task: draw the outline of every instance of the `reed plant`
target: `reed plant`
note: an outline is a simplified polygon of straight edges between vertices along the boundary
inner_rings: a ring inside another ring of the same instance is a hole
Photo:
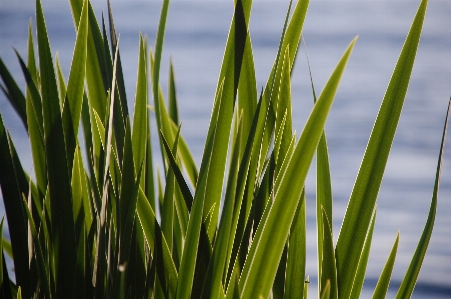
[[[0,243],[0,295],[6,298],[307,298],[308,282],[305,271],[306,255],[306,200],[304,185],[309,168],[316,152],[317,176],[316,204],[318,256],[318,298],[359,298],[364,281],[377,211],[376,201],[408,86],[420,37],[428,0],[422,0],[413,21],[384,97],[360,167],[336,244],[332,232],[332,194],[327,144],[324,126],[336,92],[357,38],[351,41],[318,98],[312,85],[314,106],[300,136],[293,134],[290,81],[309,1],[290,2],[278,50],[266,84],[260,92],[257,88],[249,27],[252,0],[236,0],[213,104],[211,117],[200,168],[196,165],[180,129],[173,71],[171,66],[167,102],[160,86],[160,68],[169,0],[163,0],[154,51],[149,50],[148,40],[140,35],[134,113],[129,110],[117,37],[111,7],[108,2],[109,31],[103,18],[99,24],[89,0],[69,0],[76,31],[76,40],[68,81],[63,75],[59,62],[52,57],[41,0],[36,0],[36,38],[31,24],[29,29],[27,61],[16,54],[26,80],[26,91],[22,92],[0,58],[1,88],[21,120],[29,136],[34,168],[33,173],[24,172],[9,133],[0,117],[0,183],[11,238]],[[440,169],[448,115],[444,128],[431,204],[424,230],[396,298],[409,298],[413,292],[432,231],[436,210]],[[384,298],[388,288],[399,242],[399,233],[374,291],[373,298]],[[158,129],[164,180],[155,178],[152,148],[151,124]],[[5,254],[14,261],[14,273],[8,272],[5,263]]]

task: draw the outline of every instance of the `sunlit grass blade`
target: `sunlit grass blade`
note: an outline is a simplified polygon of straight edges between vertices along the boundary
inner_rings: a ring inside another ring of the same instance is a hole
[[[134,112],[134,117],[132,133],[133,158],[135,165],[135,169],[138,169],[139,165],[144,161],[146,152],[147,138],[147,123],[148,119],[147,112],[147,103],[148,101],[147,96],[148,92],[147,79],[148,81],[147,72],[147,54],[146,43],[140,34],[139,50],[138,71]]]
[[[319,142],[317,150],[317,160],[316,169],[317,173],[316,182],[317,185],[316,190],[316,208],[317,230],[318,266],[318,294],[320,294],[321,286],[321,278],[322,260],[323,240],[320,233],[323,231],[322,210],[324,210],[328,219],[333,219],[332,212],[332,195],[331,178],[329,162],[327,141],[325,131],[324,131]],[[314,86],[312,72],[311,73],[310,63],[304,38],[302,39],[304,46],[308,67],[314,103],[317,101],[316,92]],[[331,227],[331,232],[333,236],[333,227]]]
[[[281,173],[276,180],[277,189],[273,191],[275,201],[263,216],[250,249],[240,280],[240,286],[242,290],[241,297],[246,298],[256,295],[266,297],[268,296],[283,249],[303,188],[305,179],[312,159],[320,138],[339,83],[356,40],[355,38],[348,47],[336,67],[312,111],[303,132],[291,158],[286,167],[281,169]]]
[[[237,120],[239,116],[242,112],[243,114],[241,122],[244,137],[249,136],[254,116],[258,102],[258,95],[256,79],[254,60],[250,32],[248,32],[246,39],[243,56],[243,58],[238,86],[238,96],[236,114],[235,116]],[[244,154],[246,143],[242,141],[241,155]],[[235,120],[235,128],[237,133],[237,123]]]
[[[362,251],[364,242],[382,179],[389,153],[392,144],[407,90],[421,33],[422,26],[428,0],[422,0],[405,42],[385,95],[372,131],[350,199],[337,243],[336,250],[339,291],[339,298],[349,298],[358,264],[356,257]]]
[[[389,256],[381,274],[379,278],[372,298],[375,299],[381,298],[385,298],[389,285],[395,260],[398,247],[399,239],[399,231],[396,238],[396,239]]]
[[[168,94],[169,102],[169,115],[173,122],[178,125],[179,123],[179,117],[177,99],[176,90],[175,79],[174,68],[172,59],[170,60],[169,79],[169,90]]]
[[[86,80],[89,100],[92,108],[98,112],[102,119],[104,120],[106,103],[106,91],[103,84],[98,84],[104,82],[104,80],[100,66],[102,65],[103,61],[98,55],[103,54],[103,43],[99,26],[94,13],[90,2],[88,0],[89,27],[87,45],[86,76]],[[79,19],[82,13],[82,1],[74,0],[69,0],[70,3],[75,29],[78,30]],[[101,46],[102,50],[99,50]]]
[[[370,226],[366,236],[364,246],[362,251],[359,256],[359,260],[358,267],[356,271],[353,284],[351,293],[350,298],[360,298],[362,288],[364,283],[365,275],[369,257],[371,247],[374,228],[377,212],[377,206],[376,206],[373,213]]]
[[[63,101],[65,98],[67,90],[67,86],[59,59],[59,56],[57,51],[55,59],[55,66],[57,75],[58,93],[59,91],[60,106],[63,107]]]
[[[324,284],[323,290],[322,290],[320,298],[323,299],[328,299],[330,298],[331,284],[329,279],[328,278]]]
[[[205,199],[205,203],[203,211],[203,219],[205,220],[208,213],[213,205],[219,207],[223,186],[228,147],[223,145],[228,144],[230,134],[234,108],[241,68],[247,36],[249,19],[252,0],[236,0],[234,15],[228,37],[216,93],[216,99],[221,92],[222,100],[214,105],[206,143],[212,142],[212,151],[211,160],[206,158],[206,146],[201,165],[201,173],[206,162],[209,161],[209,168],[214,169],[214,171],[208,173],[208,178],[206,182]],[[216,230],[219,212],[218,207],[211,216],[213,221],[208,230],[209,239],[212,240]]]
[[[426,224],[425,225],[420,239],[408,269],[404,277],[395,299],[407,298],[412,295],[423,261],[429,242],[432,232],[436,215],[438,192],[439,194],[439,188],[440,176],[446,136],[448,127],[449,115],[451,107],[451,97],[449,102],[446,116],[441,143],[438,159],[434,188],[430,207]]]
[[[210,164],[214,139],[214,138],[210,139],[207,139],[205,154],[203,158],[204,162],[201,166],[200,176],[197,184],[190,215],[182,257],[179,270],[179,279],[177,285],[177,289],[176,298],[190,298],[193,286],[194,275],[197,257],[197,252],[199,247],[203,219],[202,215],[204,209],[205,193],[208,175],[210,168]],[[223,83],[220,86],[220,91],[215,100],[219,105],[222,100],[222,89]],[[213,119],[211,123],[216,124],[218,121]]]
[[[63,100],[62,98],[63,104],[62,109],[63,113],[62,117],[66,143],[66,149],[69,169],[72,169],[72,165],[73,157],[77,141],[83,98],[86,67],[87,47],[87,39],[89,26],[88,19],[88,0],[84,0],[84,3],[79,23],[75,45],[67,87],[67,91]]]
[[[217,298],[221,295],[224,296],[224,289],[223,284],[227,271],[226,265],[228,252],[227,253],[228,243],[232,241],[231,236],[233,214],[233,210],[235,205],[237,181],[239,169],[239,162],[241,148],[243,129],[241,119],[242,121],[242,116],[239,120],[238,131],[234,143],[234,147],[232,151],[232,155],[226,191],[223,206],[223,210],[213,251],[212,257],[208,266],[207,274],[202,293],[202,298]]]
[[[152,82],[154,103],[156,112],[157,122],[158,128],[161,129],[162,125],[160,114],[160,102],[164,102],[160,98],[159,86],[159,82],[161,59],[163,47],[165,31],[166,27],[166,23],[169,7],[170,0],[163,0],[156,39],[155,48],[155,57],[153,61],[151,57],[151,62],[152,76]],[[152,54],[149,55],[152,57]]]
[[[322,243],[323,247],[322,251],[321,288],[320,294],[328,294],[326,298],[338,299],[337,273],[336,268],[336,261],[335,257],[333,240],[332,229],[330,222],[324,209],[321,206],[322,210],[323,234],[322,238],[323,242]]]
[[[304,188],[291,228],[288,243],[288,257],[286,269],[285,288],[284,298],[296,298],[303,294],[304,290],[305,267],[306,263],[306,207],[305,188]]]
[[[278,93],[277,105],[276,122],[276,131],[280,131],[279,134],[281,134],[280,152],[279,154],[282,162],[285,157],[289,146],[291,141],[291,137],[293,133],[292,124],[291,81],[291,75],[290,48],[287,46],[284,50],[283,60],[280,81],[280,89]],[[279,171],[278,166],[276,166],[276,174]],[[284,119],[285,123],[282,127],[281,123]],[[277,165],[282,165],[282,163],[278,163]]]
[[[36,85],[36,86],[40,86],[40,75],[38,71],[36,62],[35,53],[33,34],[32,18],[30,18],[28,30],[28,41],[27,66],[34,81]]]

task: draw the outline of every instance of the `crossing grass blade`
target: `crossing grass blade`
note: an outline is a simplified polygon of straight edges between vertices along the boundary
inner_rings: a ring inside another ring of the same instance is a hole
[[[385,298],[389,285],[395,260],[398,247],[399,239],[399,231],[396,238],[396,239],[389,256],[381,274],[376,285],[376,287],[373,294],[373,299],[381,298]]]
[[[367,147],[348,205],[341,229],[336,247],[336,251],[339,291],[339,298],[346,298],[350,296],[355,275],[358,265],[358,257],[363,249],[364,242],[382,179],[389,153],[392,144],[407,90],[416,54],[427,4],[427,0],[422,0],[405,42],[386,92],[375,123]]]
[[[426,224],[425,225],[420,239],[408,269],[404,277],[395,299],[407,298],[410,297],[413,292],[421,267],[429,242],[431,236],[436,214],[440,177],[442,160],[444,153],[445,140],[447,132],[449,119],[449,115],[451,107],[451,97],[449,102],[443,131],[437,166],[436,175],[432,197],[431,203]]]
[[[324,127],[325,122],[347,62],[354,46],[356,38],[349,45],[331,76],[313,109],[298,143],[291,158],[276,180],[277,189],[273,191],[274,201],[270,208],[266,210],[260,223],[251,246],[239,283],[242,292],[241,297],[246,298],[257,295],[268,297],[281,254],[298,204],[300,200],[306,175]]]

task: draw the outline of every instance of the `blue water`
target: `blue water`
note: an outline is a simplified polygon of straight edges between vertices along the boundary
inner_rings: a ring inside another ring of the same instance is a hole
[[[326,126],[334,193],[334,237],[337,238],[348,200],[380,104],[419,1],[322,1],[312,0],[305,23],[304,34],[316,89],[319,93],[347,45],[355,36],[359,37],[340,86]],[[447,103],[451,94],[451,1],[432,0],[429,4],[417,57],[405,103],[378,200],[378,211],[369,263],[362,298],[370,298],[375,285],[398,231],[401,232],[398,253],[388,297],[393,298],[408,266],[426,220],[433,188],[438,153]],[[161,74],[163,90],[167,89],[166,80],[170,56],[174,60],[183,133],[194,154],[196,161],[200,162],[225,43],[233,10],[233,1],[197,1],[173,0],[169,13]],[[451,144],[448,137],[443,164],[437,213],[434,230],[413,298],[451,298]],[[132,109],[137,69],[138,35],[140,31],[148,36],[150,45],[154,44],[161,3],[153,1],[112,1],[117,31],[120,35],[120,46],[130,107]],[[274,60],[287,7],[289,1],[263,1],[255,0],[250,25],[259,88],[264,85]],[[1,0],[0,5],[0,55],[23,87],[24,82],[12,46],[25,56],[28,20],[35,15],[33,1]],[[64,74],[68,75],[75,37],[74,28],[68,2],[42,0],[53,53],[58,51]],[[292,80],[293,110],[294,127],[299,135],[313,104],[304,48],[300,48]],[[308,245],[307,272],[311,277],[311,297],[316,297],[316,283],[315,170],[313,166],[306,183],[307,193],[307,237]],[[21,123],[4,96],[0,93],[0,112],[11,133],[25,169],[32,171],[32,166],[29,145]],[[106,9],[106,1],[92,1],[99,20],[101,11]]]

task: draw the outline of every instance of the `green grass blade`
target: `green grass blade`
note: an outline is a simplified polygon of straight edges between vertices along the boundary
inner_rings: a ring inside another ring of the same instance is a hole
[[[42,104],[39,92],[32,78],[32,76],[19,54],[16,52],[18,58],[27,83],[27,89],[26,104],[28,124],[30,124],[28,132],[31,146],[37,184],[42,198],[47,186],[47,173],[45,157],[44,134],[42,111]]]
[[[323,242],[322,243],[323,247],[322,252],[321,287],[320,295],[321,294],[329,293],[326,298],[338,299],[337,271],[336,270],[336,262],[334,250],[332,230],[329,220],[327,217],[326,211],[322,208],[323,235],[322,238]]]
[[[386,92],[367,147],[349,202],[336,247],[339,293],[339,298],[348,298],[351,292],[352,284],[359,260],[355,258],[362,250],[364,242],[382,179],[391,146],[393,140],[407,90],[413,66],[427,4],[427,0],[422,0],[404,45]]]
[[[21,166],[17,165],[18,159],[10,137],[4,126],[2,118],[0,113],[0,170],[0,183],[6,215],[9,223],[14,224],[9,227],[12,249],[14,260],[13,260],[16,273],[16,283],[24,288],[24,294],[31,294],[31,284],[29,274],[29,270],[28,259],[29,255],[28,246],[28,231],[27,220],[22,200],[22,194],[28,194],[28,185]]]
[[[240,113],[243,113],[241,122],[244,137],[249,136],[254,116],[257,106],[258,98],[257,100],[258,93],[257,89],[255,69],[250,32],[248,32],[247,39],[245,44],[243,61],[241,66],[240,79],[238,85],[238,100],[237,102],[238,106],[236,110],[238,117]],[[242,141],[241,155],[244,154],[246,143]],[[235,124],[236,128],[237,124]]]
[[[63,123],[65,135],[67,156],[69,167],[69,169],[72,169],[72,165],[73,157],[77,141],[83,99],[86,68],[87,47],[88,25],[88,1],[85,0],[84,3],[79,23],[75,45],[66,93],[63,102]]]
[[[2,235],[2,248],[5,253],[9,256],[11,260],[14,260],[12,248],[10,241],[9,241]]]
[[[209,172],[207,182],[205,193],[205,203],[203,211],[203,219],[205,220],[208,213],[213,206],[219,207],[223,186],[228,147],[223,145],[228,144],[230,134],[234,108],[241,68],[247,36],[249,18],[252,1],[250,0],[244,1],[238,0],[235,6],[235,10],[227,41],[225,52],[219,78],[216,96],[220,93],[222,94],[222,99],[214,108],[211,119],[206,144],[212,140],[213,144],[211,159],[205,159],[205,152],[208,148],[205,148],[201,169],[205,162],[210,161],[209,167],[216,171]],[[213,221],[208,231],[209,238],[212,239],[216,230],[219,212],[218,207],[211,216]],[[224,77],[224,83],[221,82]]]
[[[55,66],[57,74],[57,79],[60,103],[60,106],[63,107],[63,98],[64,100],[66,95],[67,89],[66,82],[64,76],[59,59],[58,52],[56,53],[55,62]]]
[[[355,38],[349,45],[327,83],[311,114],[292,156],[286,168],[282,168],[281,173],[276,180],[277,189],[273,191],[274,197],[274,202],[264,215],[255,235],[240,280],[241,295],[244,299],[255,295],[266,297],[268,296],[290,227],[299,202],[307,172],[320,138],[330,109],[342,75],[356,40]]]
[[[198,248],[200,243],[199,240],[201,233],[205,196],[206,187],[214,139],[207,139],[205,154],[203,158],[204,162],[201,166],[201,169],[199,179],[196,190],[190,215],[182,257],[179,270],[179,277],[177,287],[176,298],[190,298],[193,285]],[[220,86],[220,92],[215,102],[219,104],[222,99],[222,89],[223,83]],[[211,121],[214,125],[218,119]]]
[[[148,81],[147,72],[147,50],[145,47],[145,42],[141,34],[140,36],[138,68],[138,75],[136,89],[134,116],[132,135],[133,157],[136,169],[144,160],[146,152],[147,136],[147,123],[148,119],[147,112],[147,103],[148,101],[147,96],[148,92],[147,79]]]
[[[319,298],[324,299],[328,299],[330,298],[331,284],[329,279],[328,278],[324,284],[324,287],[321,293],[321,297]]]
[[[148,200],[145,196],[144,192],[140,190],[137,206],[137,215],[144,233],[145,238],[153,256],[157,255],[160,261],[156,266],[160,281],[163,281],[168,293],[171,294],[171,298],[174,298],[177,286],[178,276],[171,254],[166,241],[158,224],[156,221],[155,214]]]
[[[32,19],[31,17],[29,22],[28,39],[28,47],[27,66],[34,81],[37,87],[38,85],[39,87],[40,77],[38,70],[36,66],[35,52],[33,34]]]
[[[118,52],[117,65],[115,73],[116,74],[118,91],[119,91],[120,101],[122,113],[122,117],[124,121],[128,118],[129,114],[126,95],[124,78],[123,76],[122,65],[120,56],[120,52],[117,48],[118,48],[118,39],[116,35],[115,27],[113,17],[111,5],[110,1],[108,0],[108,16],[109,22],[112,53]],[[106,39],[106,36],[103,37]]]
[[[36,258],[38,271],[41,281],[40,285],[42,288],[43,293],[46,298],[51,298],[55,297],[56,298],[54,293],[51,288],[49,276],[50,274],[50,269],[48,268],[48,264],[45,259],[44,253],[38,238],[38,233],[32,216],[27,204],[27,200],[23,196],[22,201],[28,220],[29,227],[31,231],[32,236],[35,250],[36,250]],[[25,287],[21,285],[23,289]]]
[[[169,101],[169,116],[177,126],[179,123],[179,116],[178,109],[176,92],[175,79],[174,68],[172,59],[170,60],[169,81],[169,93],[168,91],[169,97],[168,95]]]
[[[381,298],[385,298],[389,285],[395,260],[398,247],[399,239],[399,231],[396,238],[396,239],[389,256],[381,274],[379,278],[372,298],[375,299]]]
[[[441,167],[444,150],[445,140],[448,127],[449,116],[451,105],[451,97],[449,102],[444,126],[437,167],[436,175],[433,193],[430,208],[428,215],[427,221],[413,257],[396,296],[396,299],[409,298],[413,292],[421,267],[429,242],[432,232],[436,213]]]
[[[350,298],[360,298],[361,291],[363,286],[366,270],[369,257],[372,240],[373,233],[375,220],[376,219],[377,205],[373,213],[371,222],[370,227],[367,233],[363,249],[360,255],[357,271],[356,271],[351,293]]]
[[[124,144],[124,151],[123,149],[124,156],[122,168],[122,172],[121,191],[119,199],[120,208],[119,209],[119,219],[118,225],[121,231],[121,235],[125,228],[126,220],[131,199],[135,183],[135,171],[133,155],[132,148],[132,144],[130,128],[130,124],[128,122],[126,125],[126,132]]]
[[[28,130],[28,127],[26,113],[26,104],[25,97],[12,76],[1,58],[0,59],[0,76],[2,79],[5,87],[2,86],[2,90],[4,91],[6,97],[14,109],[18,114],[26,130]]]
[[[307,276],[306,280],[304,282],[304,288],[303,297],[304,299],[308,299],[308,286],[310,282],[309,280],[309,276]]]
[[[305,267],[306,263],[306,207],[305,188],[301,196],[301,201],[299,204],[290,230],[290,234],[288,244],[288,259],[286,268],[285,289],[284,298],[296,298],[303,294],[304,290]]]
[[[207,271],[206,280],[203,287],[202,298],[218,298],[221,294],[224,295],[223,287],[224,275],[227,274],[226,270],[227,270],[226,266],[228,251],[227,253],[228,243],[232,240],[230,237],[231,228],[233,217],[233,210],[235,205],[237,181],[239,169],[239,159],[241,155],[241,146],[243,130],[241,119],[240,117],[236,139],[234,142],[228,180],[224,202],[223,210],[217,236],[215,241],[215,245],[210,263]]]
[[[321,284],[322,254],[323,256],[322,249],[323,247],[321,233],[323,231],[322,212],[323,208],[328,219],[333,219],[332,212],[332,193],[331,178],[329,162],[327,140],[325,130],[321,137],[317,150],[317,163],[316,167],[317,171],[317,175],[316,182],[317,182],[316,195],[317,234],[318,262],[318,275],[319,279],[318,288],[318,294],[320,294]],[[302,38],[304,46],[308,67],[314,103],[316,103],[317,99],[313,81],[313,77],[311,72],[310,63],[304,38]],[[333,233],[333,226],[332,228],[332,235]]]
[[[189,212],[191,210],[193,199],[191,192],[188,186],[185,181],[180,169],[169,147],[168,143],[164,137],[162,132],[160,132],[160,136],[166,153],[166,157],[168,158],[170,165],[170,167],[174,173],[175,177],[177,180],[178,185],[182,193],[185,200],[185,204]]]
[[[89,100],[92,107],[94,109],[98,112],[102,119],[104,119],[106,107],[106,91],[103,84],[98,84],[105,81],[102,75],[102,71],[100,67],[102,65],[103,43],[101,32],[90,2],[88,0],[89,27],[88,36],[86,68],[86,80]],[[71,10],[72,12],[75,29],[78,30],[79,19],[82,13],[82,2],[77,0],[70,0]]]
[[[160,115],[160,102],[164,102],[162,98],[160,100],[159,83],[160,69],[162,52],[163,48],[164,39],[166,24],[167,17],[168,13],[170,0],[164,0],[162,6],[160,16],[159,23],[156,40],[155,49],[155,58],[153,61],[153,66],[151,63],[152,73],[152,82],[154,102],[156,112],[157,122],[158,128],[161,129],[162,123]]]
[[[169,167],[166,178],[166,184],[164,194],[163,206],[161,212],[161,219],[162,217],[161,227],[169,248],[172,252],[173,244],[173,226],[174,220],[175,188],[176,189],[174,172],[172,167]],[[176,154],[177,153],[177,149],[180,131],[180,128],[179,130],[172,148],[172,152]]]

